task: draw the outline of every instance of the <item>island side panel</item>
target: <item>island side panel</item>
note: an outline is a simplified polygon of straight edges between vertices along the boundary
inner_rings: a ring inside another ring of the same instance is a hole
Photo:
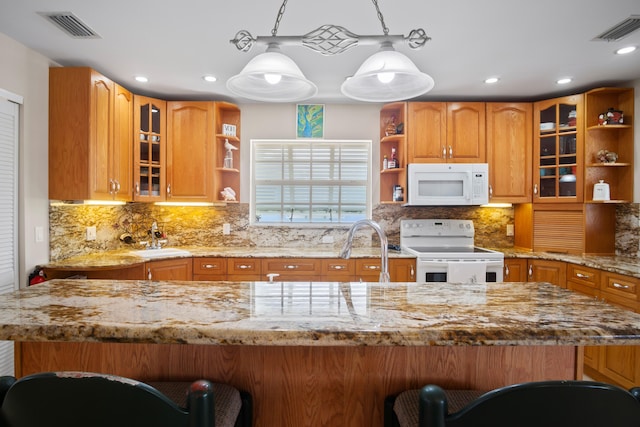
[[[527,381],[555,379],[576,379],[580,351],[574,346],[526,346],[376,347],[346,346],[342,347],[222,346],[195,345],[37,342],[20,344],[18,365],[21,369],[19,376],[41,371],[76,370],[99,372],[120,375],[145,381],[160,380],[188,380],[206,378],[231,384],[252,394],[254,401],[254,427],[337,425],[351,427],[383,427],[383,401],[386,396],[411,388],[417,388],[427,383],[436,383],[448,388],[490,389],[504,385]]]

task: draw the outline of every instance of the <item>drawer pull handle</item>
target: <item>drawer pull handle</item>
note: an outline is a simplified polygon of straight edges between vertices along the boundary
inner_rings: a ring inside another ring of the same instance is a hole
[[[346,268],[346,266],[340,265],[335,265],[331,266],[331,269],[334,270],[342,270]]]
[[[379,270],[380,268],[380,266],[374,265],[369,265],[364,267],[367,269],[372,270]]]
[[[581,273],[576,273],[576,277],[579,278],[589,279],[590,277],[590,275],[586,275]]]
[[[208,264],[204,264],[203,263],[202,268],[209,269],[217,268],[216,267],[216,265]]]
[[[614,288],[619,289],[628,289],[631,287],[628,285],[624,285],[614,282],[613,281],[612,285]]]
[[[296,265],[285,265],[284,268],[287,269],[296,269],[300,266]]]
[[[241,264],[237,266],[237,268],[242,269],[250,269],[252,268],[251,265],[250,265]]]

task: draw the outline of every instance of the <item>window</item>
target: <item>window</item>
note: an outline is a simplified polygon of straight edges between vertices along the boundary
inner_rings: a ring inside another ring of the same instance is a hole
[[[349,224],[361,219],[371,217],[371,140],[251,140],[251,224]]]

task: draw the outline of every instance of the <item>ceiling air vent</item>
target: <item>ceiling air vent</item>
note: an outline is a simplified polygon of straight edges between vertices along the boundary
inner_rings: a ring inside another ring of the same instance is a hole
[[[640,28],[640,15],[631,15],[626,19],[615,25],[609,29],[597,36],[594,40],[599,41],[616,41],[621,39],[625,37],[636,30]]]
[[[72,37],[81,39],[92,38],[101,38],[97,33],[73,14],[69,12],[39,12],[38,14],[42,16],[49,21],[61,29],[66,33]]]

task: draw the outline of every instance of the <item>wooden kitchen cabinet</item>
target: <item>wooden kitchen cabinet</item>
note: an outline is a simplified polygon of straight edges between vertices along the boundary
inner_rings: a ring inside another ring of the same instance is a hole
[[[182,280],[187,281],[192,280],[193,275],[192,258],[181,258],[177,259],[170,259],[151,261],[145,263],[147,279],[156,281],[163,280]]]
[[[415,282],[416,278],[416,260],[412,258],[393,258],[388,260],[389,273],[391,282]],[[365,282],[378,282],[380,277],[381,261],[379,258],[360,258],[355,260],[355,276],[353,280]]]
[[[193,257],[193,281],[222,281],[227,280],[227,259],[220,257]]]
[[[533,173],[534,184],[533,189],[533,203],[581,203],[583,199],[583,178],[584,140],[583,136],[584,120],[584,97],[581,93],[569,96],[536,102],[534,106],[534,128]]]
[[[241,141],[240,135],[241,127],[241,112],[238,106],[234,104],[226,102],[215,102],[215,123],[214,127],[215,137],[215,152],[213,157],[214,161],[215,179],[214,199],[220,201],[224,200],[220,192],[227,187],[231,188],[236,194],[236,200],[227,202],[240,202],[240,187],[241,165],[240,159]],[[225,165],[224,159],[226,154],[225,141],[227,141],[238,149],[232,150],[233,160],[233,164],[229,164]],[[224,125],[235,126],[235,135],[229,135],[229,127]]]
[[[485,102],[410,102],[408,108],[407,131],[408,163],[486,163],[486,130],[485,123],[486,119]]]
[[[566,289],[566,262],[561,261],[530,259],[527,265],[527,281],[532,282],[547,282]]]
[[[519,258],[504,258],[504,263],[503,282],[526,282],[528,273],[527,272],[527,259]]]
[[[214,146],[215,142],[214,131],[214,103],[201,101],[169,101],[167,105],[166,182],[166,200],[173,202],[214,202]]]
[[[66,279],[74,277],[80,277],[90,279],[126,280],[142,280],[146,279],[146,271],[144,261],[140,263],[128,266],[121,266],[105,267],[81,269],[82,268],[58,268],[44,267],[43,269],[47,280],[56,279]]]
[[[262,273],[264,280],[268,280],[269,274],[275,274],[273,281],[318,281],[322,280],[321,275],[322,272],[320,259],[306,258],[269,258],[262,260]]]
[[[528,203],[532,201],[532,173],[533,107],[531,103],[486,103],[486,130],[487,162],[489,166],[489,203]]]
[[[131,93],[91,68],[85,67],[54,67],[49,72],[49,198],[56,200],[112,200],[131,201],[131,115],[133,99]]]
[[[265,279],[262,275],[262,262],[261,258],[227,258],[227,278],[231,281],[260,281]]]
[[[634,111],[634,88],[599,88],[586,92],[585,97],[585,146],[584,155],[585,159],[584,200],[588,203],[629,203],[633,201],[634,181],[634,131],[633,127]],[[619,110],[624,113],[624,124],[600,124],[599,119],[600,114],[605,113],[610,109]],[[609,184],[610,194],[610,201],[593,201],[593,187],[601,180]],[[598,157],[598,153],[601,149],[617,154],[617,160],[609,162],[602,162]]]
[[[135,201],[145,201],[150,202],[165,201],[167,189],[166,184],[166,101],[142,96],[134,95],[134,174],[134,193],[133,197]]]

